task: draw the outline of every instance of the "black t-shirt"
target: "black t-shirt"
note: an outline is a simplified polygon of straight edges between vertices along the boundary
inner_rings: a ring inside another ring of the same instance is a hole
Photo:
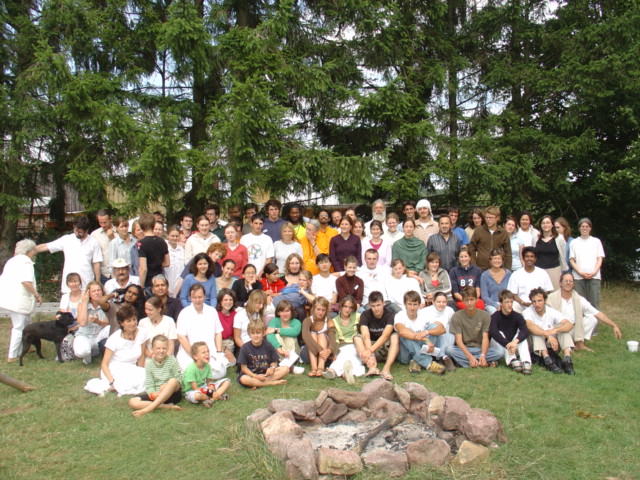
[[[379,339],[387,325],[394,326],[394,315],[392,311],[385,307],[381,318],[376,318],[371,309],[367,310],[361,314],[359,325],[360,327],[365,326],[369,329],[371,342],[375,342]]]
[[[167,244],[162,238],[155,236],[144,236],[137,244],[139,258],[146,258],[147,262],[147,272],[145,280],[145,286],[152,286],[152,278],[156,275],[163,273],[162,263],[165,257],[168,253],[168,248]]]
[[[257,347],[251,342],[244,343],[240,350],[237,361],[238,367],[238,372],[241,372],[240,365],[246,365],[250,371],[256,374],[265,374],[271,363],[277,363],[279,359],[277,352],[269,342],[264,339],[261,345]]]

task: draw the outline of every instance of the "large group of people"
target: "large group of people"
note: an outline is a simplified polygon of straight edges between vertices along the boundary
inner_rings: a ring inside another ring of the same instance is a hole
[[[227,399],[227,369],[237,365],[237,383],[249,388],[285,383],[287,373],[304,373],[303,362],[310,365],[308,376],[352,381],[363,374],[393,380],[391,367],[397,360],[415,374],[424,369],[438,375],[461,368],[496,366],[501,359],[515,371],[531,375],[533,361],[556,373],[574,374],[572,350],[584,349],[600,323],[610,326],[619,340],[620,328],[599,309],[602,262],[605,256],[601,241],[591,235],[593,225],[587,217],[578,221],[579,236],[573,239],[567,219],[542,216],[538,231],[529,212],[507,217],[502,225],[500,207],[473,208],[466,229],[459,225],[460,210],[452,205],[436,219],[429,200],[404,202],[402,219],[379,199],[372,204],[372,220],[365,222],[351,209],[329,211],[321,208],[312,219],[300,205],[291,205],[283,219],[279,200],[268,200],[261,215],[255,204],[246,205],[244,222],[237,207],[231,207],[226,224],[217,205],[208,206],[202,216],[183,213],[178,224],[166,227],[162,213],[143,214],[132,222],[102,210],[97,212],[98,229],[90,233],[88,218],[78,218],[72,233],[38,246],[32,240],[20,240],[0,279],[0,306],[11,311],[12,326],[8,362],[14,362],[20,354],[22,329],[30,323],[35,303],[40,302],[33,267],[37,252],[64,252],[60,308],[78,319],[65,340],[73,356],[88,364],[101,355],[101,378],[87,384],[91,392],[115,390],[122,394],[140,394],[129,402],[139,416],[159,407],[173,408],[183,393],[189,402],[207,405]]]

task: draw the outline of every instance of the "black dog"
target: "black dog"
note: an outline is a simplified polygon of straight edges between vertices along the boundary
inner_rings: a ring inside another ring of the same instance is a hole
[[[22,344],[23,348],[22,353],[19,358],[19,365],[23,367],[23,359],[32,344],[36,347],[37,354],[40,358],[44,358],[41,352],[41,340],[48,340],[55,343],[58,359],[61,359],[61,343],[67,334],[69,327],[73,325],[76,321],[72,314],[68,312],[62,312],[58,311],[56,315],[56,320],[52,321],[32,323],[25,327],[23,331]]]

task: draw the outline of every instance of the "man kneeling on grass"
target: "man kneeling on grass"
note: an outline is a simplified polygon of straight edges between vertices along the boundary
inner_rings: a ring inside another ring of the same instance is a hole
[[[461,292],[465,310],[461,310],[455,313],[451,319],[450,332],[455,335],[455,344],[446,348],[446,353],[463,368],[497,366],[497,362],[502,355],[501,351],[494,347],[490,347],[489,331],[491,318],[487,312],[476,308],[477,294],[475,287],[467,286]]]
[[[264,339],[266,329],[263,321],[260,319],[251,321],[247,329],[251,341],[243,344],[240,350],[237,362],[239,371],[238,378],[238,383],[243,386],[254,389],[261,387],[288,383],[282,378],[289,373],[289,368],[285,366],[278,366],[279,357],[277,352],[273,346]]]
[[[506,365],[512,367],[514,371],[526,375],[531,375],[532,371],[531,366],[531,358],[527,338],[529,334],[524,317],[517,312],[513,311],[514,295],[510,290],[502,290],[499,294],[499,309],[491,315],[490,335],[493,341],[499,345],[503,350]]]
[[[546,305],[547,293],[543,288],[533,288],[529,295],[531,305],[523,313],[533,344],[533,351],[542,357],[546,368],[554,373],[561,374],[563,370],[567,374],[575,374],[571,358],[571,351],[574,347],[574,343],[570,333],[574,325],[562,315],[562,313]],[[549,347],[556,353],[561,349],[564,355],[562,363],[562,369],[555,363],[549,354]]]
[[[426,309],[419,310],[421,300],[420,295],[414,291],[408,291],[403,297],[405,309],[395,315],[395,328],[400,337],[400,346],[399,361],[403,364],[409,364],[409,373],[419,373],[423,367],[433,374],[442,375],[445,371],[445,366],[435,362],[432,356],[436,356],[440,349],[435,349],[440,337],[447,332],[445,327],[438,322],[430,322]],[[436,295],[440,294],[444,296],[444,301],[446,305],[446,295],[437,291]]]
[[[145,367],[145,386],[146,394],[130,399],[129,404],[134,410],[133,415],[139,417],[151,412],[157,408],[180,410],[181,408],[176,405],[182,398],[181,384],[182,373],[175,357],[167,355],[169,342],[168,338],[163,335],[156,335],[152,341],[152,355]]]

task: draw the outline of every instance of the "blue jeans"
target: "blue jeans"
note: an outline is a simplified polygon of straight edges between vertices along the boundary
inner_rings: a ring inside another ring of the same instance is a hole
[[[456,345],[452,345],[446,349],[446,354],[449,356],[459,365],[464,368],[470,367],[469,360],[460,348]],[[494,347],[490,347],[486,354],[486,358],[487,362],[495,361],[497,362],[503,356],[501,351]],[[483,350],[479,347],[467,347],[468,352],[478,360]]]
[[[400,337],[400,346],[399,359],[400,363],[407,364],[410,360],[414,360],[422,366],[428,368],[431,363],[433,358],[431,355],[420,353],[421,348],[425,345],[425,341],[420,341],[412,340]],[[438,336],[429,335],[429,341],[435,345],[435,347],[440,348],[439,358],[443,357],[448,346],[452,345],[454,341],[454,336],[449,333],[445,333]],[[426,328],[429,329],[433,329],[437,327],[437,324],[433,323]]]

